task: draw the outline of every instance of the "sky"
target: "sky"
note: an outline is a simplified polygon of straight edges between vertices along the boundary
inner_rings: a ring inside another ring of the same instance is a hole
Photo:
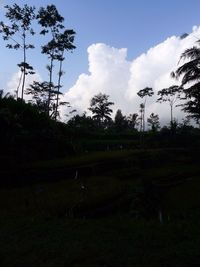
[[[200,0],[170,0],[166,1],[158,0],[76,0],[70,1],[66,0],[50,1],[45,0],[41,1],[35,0],[34,5],[38,8],[50,4],[54,4],[65,19],[65,27],[76,30],[75,44],[77,48],[73,52],[66,55],[66,61],[64,65],[65,75],[63,79],[63,89],[64,97],[75,108],[80,112],[87,110],[91,97],[100,92],[110,95],[110,100],[115,101],[114,112],[118,107],[126,114],[138,112],[141,100],[136,93],[145,87],[152,87],[156,92],[175,83],[169,77],[170,72],[176,67],[180,56],[184,49],[195,45],[196,40],[200,37],[199,20]],[[21,60],[21,55],[19,51],[12,51],[5,48],[5,42],[0,38],[1,56],[0,79],[0,87],[7,91],[15,90],[19,75],[17,65]],[[29,60],[35,68],[37,75],[27,79],[29,83],[34,79],[41,80],[47,79],[47,73],[45,67],[48,62],[46,57],[40,54],[41,37],[38,33],[33,40],[37,48],[28,54]],[[155,103],[156,97],[148,100],[146,113],[157,112],[163,121],[168,119],[169,107]],[[0,0],[0,20],[5,20],[3,5],[16,3],[21,6],[25,4],[33,5],[33,1],[16,1]],[[184,33],[189,33],[188,37],[184,39],[179,38]],[[63,117],[67,112],[64,108],[61,113]],[[177,119],[181,116],[177,109]]]

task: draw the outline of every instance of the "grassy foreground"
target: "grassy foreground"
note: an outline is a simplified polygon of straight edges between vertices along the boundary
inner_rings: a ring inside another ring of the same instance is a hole
[[[34,163],[22,166],[18,166],[16,178],[20,181],[13,186],[9,184],[3,184],[0,190],[0,266],[5,267],[46,266],[92,266],[96,267],[105,266],[151,266],[174,266],[181,267],[200,266],[200,218],[199,214],[200,200],[200,165],[197,157],[198,151],[190,151],[182,149],[160,149],[156,150],[145,150],[109,152],[90,154],[72,159]],[[2,174],[9,178],[13,171],[3,170]],[[162,222],[158,220],[160,211],[162,214]]]
[[[63,266],[139,266],[181,266],[199,266],[200,255],[199,251],[200,243],[200,230],[199,223],[193,223],[179,222],[161,225],[155,222],[136,221],[126,216],[97,220],[87,219],[82,220],[68,219],[57,219],[45,220],[41,218],[32,219],[28,218],[21,219],[17,218],[7,221],[1,221],[1,235],[0,242],[1,248],[0,252],[1,266]]]

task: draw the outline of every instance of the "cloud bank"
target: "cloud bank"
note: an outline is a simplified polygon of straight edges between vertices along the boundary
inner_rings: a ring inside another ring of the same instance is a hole
[[[121,109],[124,114],[138,112],[139,108],[139,104],[143,101],[136,95],[138,91],[146,87],[152,87],[156,93],[157,91],[161,89],[178,83],[170,78],[170,72],[176,68],[181,54],[185,49],[194,46],[196,41],[200,36],[200,27],[194,26],[192,31],[186,38],[182,38],[174,36],[168,38],[163,42],[151,48],[146,52],[131,61],[127,60],[127,49],[125,48],[118,49],[102,43],[92,44],[88,49],[88,60],[89,64],[88,69],[88,73],[81,73],[76,82],[64,95],[65,100],[70,102],[73,107],[77,109],[80,113],[84,111],[88,111],[90,100],[94,95],[100,92],[110,95],[110,100],[115,103],[114,111],[119,108]],[[169,106],[166,104],[155,103],[157,97],[155,96],[147,100],[147,116],[152,112],[159,114],[161,121],[169,121]],[[180,119],[181,115],[180,111],[177,110],[176,117]],[[64,110],[61,111],[64,115]]]

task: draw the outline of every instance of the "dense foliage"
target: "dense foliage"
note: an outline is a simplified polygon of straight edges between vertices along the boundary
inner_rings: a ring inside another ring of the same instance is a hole
[[[1,99],[0,100],[0,132],[1,154],[1,164],[10,163],[10,161],[23,161],[45,159],[55,157],[65,156],[72,153],[73,149],[70,143],[66,128],[62,123],[53,121],[44,113],[40,113],[37,107],[29,103],[28,104],[19,99],[15,100],[11,97],[6,97]]]

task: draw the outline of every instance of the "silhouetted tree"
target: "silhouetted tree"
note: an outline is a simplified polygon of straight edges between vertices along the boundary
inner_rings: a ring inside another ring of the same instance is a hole
[[[34,81],[33,84],[31,84],[29,88],[26,89],[25,93],[32,96],[32,100],[29,101],[37,106],[40,112],[45,113],[47,114],[49,111],[49,116],[53,118],[54,116],[55,118],[55,112],[56,108],[55,105],[55,101],[57,97],[58,93],[57,90],[53,91],[52,89],[51,92],[51,96],[50,103],[48,102],[49,98],[49,83],[47,82],[40,82]],[[67,102],[61,101],[57,104],[62,105],[66,105],[70,104]],[[59,116],[59,114],[58,109],[56,112],[58,113],[57,116]],[[59,94],[62,94],[60,91]]]
[[[62,68],[63,66],[63,62],[65,58],[64,55],[65,51],[71,51],[76,48],[74,44],[73,45],[75,35],[75,31],[71,29],[67,29],[62,33],[61,33],[56,36],[57,48],[58,49],[57,54],[57,59],[59,62],[59,68],[58,77],[57,90],[56,105],[55,116],[55,120],[56,120],[58,115],[59,97],[61,85],[61,77],[62,77],[64,73]]]
[[[189,87],[190,88],[184,89],[185,97],[187,99],[186,103],[182,104],[183,110],[188,113],[191,118],[195,119],[195,120],[199,125],[200,119],[200,82],[199,82],[194,85]]]
[[[158,97],[157,102],[161,102],[159,103],[165,102],[169,102],[170,108],[170,123],[171,127],[173,123],[174,122],[173,111],[174,106],[178,99],[180,99],[181,89],[181,87],[176,85],[174,85],[167,88],[165,88],[159,91],[158,92],[159,99]]]
[[[47,7],[46,8],[42,7],[39,9],[37,17],[38,23],[41,25],[43,29],[41,30],[40,34],[45,35],[49,33],[50,33],[50,40],[46,45],[42,46],[42,53],[47,55],[50,61],[50,63],[47,67],[47,68],[49,72],[49,89],[47,105],[48,109],[48,115],[50,115],[50,107],[51,97],[52,91],[55,91],[55,87],[53,83],[53,72],[54,62],[57,58],[58,49],[57,46],[57,36],[58,36],[60,32],[64,27],[62,23],[64,19],[59,13],[55,5],[47,5]]]
[[[134,114],[129,114],[129,116],[127,118],[128,127],[133,130],[136,130],[137,125],[138,127],[139,122],[139,118],[137,113],[132,113]]]
[[[160,128],[159,116],[157,114],[151,113],[149,118],[147,120],[148,124],[151,128],[152,131],[155,132]]]
[[[0,92],[0,99],[4,98],[3,97],[3,89],[1,89]]]
[[[139,119],[140,121],[140,132],[144,131],[144,115],[145,107],[144,103],[141,103],[140,106],[140,111],[139,109],[140,115]]]
[[[105,122],[111,120],[111,118],[110,116],[113,111],[112,110],[110,107],[111,106],[115,103],[111,102],[108,100],[109,96],[105,94],[99,93],[99,94],[94,96],[91,100],[90,103],[90,107],[89,109],[92,113],[93,114],[93,118],[99,122],[99,125],[103,126]]]
[[[19,85],[16,91],[17,99],[19,94],[18,90],[22,79],[21,94],[21,98],[23,99],[24,94],[25,78],[27,74],[34,74],[33,67],[27,63],[27,50],[35,48],[33,44],[28,44],[27,41],[28,34],[34,35],[35,33],[31,26],[32,22],[35,18],[35,6],[29,6],[26,4],[22,7],[21,7],[15,3],[13,6],[6,5],[5,7],[7,11],[5,15],[7,19],[11,22],[8,25],[2,21],[0,23],[0,31],[3,35],[3,39],[6,41],[11,41],[11,43],[8,43],[7,46],[10,49],[22,49],[23,53],[23,61],[18,64],[22,74],[19,83]]]
[[[0,89],[0,100],[4,99],[5,98],[13,98],[13,97],[9,92],[5,93],[4,94],[4,90],[2,89]]]
[[[48,99],[49,87],[49,83],[47,82],[40,82],[34,81],[33,84],[32,84],[26,89],[25,93],[32,96],[32,99],[33,100],[29,101],[37,106],[39,111],[45,113],[47,113],[48,107]]]
[[[121,131],[126,129],[128,125],[128,123],[126,119],[126,116],[123,116],[122,111],[119,109],[118,109],[115,115],[114,122],[115,127],[117,131]]]
[[[45,35],[50,32],[50,37],[51,39],[46,45],[42,46],[42,53],[46,54],[50,58],[50,63],[47,67],[49,74],[49,87],[48,108],[49,106],[48,114],[49,114],[50,108],[51,94],[57,92],[55,102],[54,119],[57,120],[58,114],[58,107],[60,102],[59,101],[60,90],[62,86],[61,83],[61,78],[64,74],[63,69],[63,62],[65,58],[64,55],[65,51],[71,51],[76,48],[73,43],[74,41],[75,31],[71,29],[65,29],[64,24],[63,26],[64,19],[59,13],[54,5],[49,5],[45,8],[40,8],[37,17],[39,23],[43,28],[40,33]],[[56,87],[53,82],[53,73],[54,61],[59,61],[58,79]]]
[[[152,88],[147,87],[143,89],[138,92],[137,95],[142,98],[144,98],[144,102],[140,106],[142,113],[141,111],[141,116],[142,130],[145,131],[145,113],[146,101],[148,96],[151,97],[154,93]]]
[[[186,102],[182,105],[184,111],[190,114],[190,116],[194,118],[198,122],[200,118],[200,81],[199,83],[200,75],[200,50],[199,43],[200,45],[200,40],[197,41],[197,46],[193,46],[193,47],[185,50],[181,55],[179,62],[182,60],[188,60],[175,70],[177,71],[171,73],[171,76],[177,79],[181,77],[181,81],[182,91],[185,95]],[[187,88],[183,87],[187,86]]]
[[[96,129],[96,125],[94,121],[90,116],[86,116],[86,113],[81,114],[83,115],[76,115],[71,118],[67,123],[67,124],[70,128],[71,129],[75,129],[80,131],[81,132],[86,132],[91,131]]]

